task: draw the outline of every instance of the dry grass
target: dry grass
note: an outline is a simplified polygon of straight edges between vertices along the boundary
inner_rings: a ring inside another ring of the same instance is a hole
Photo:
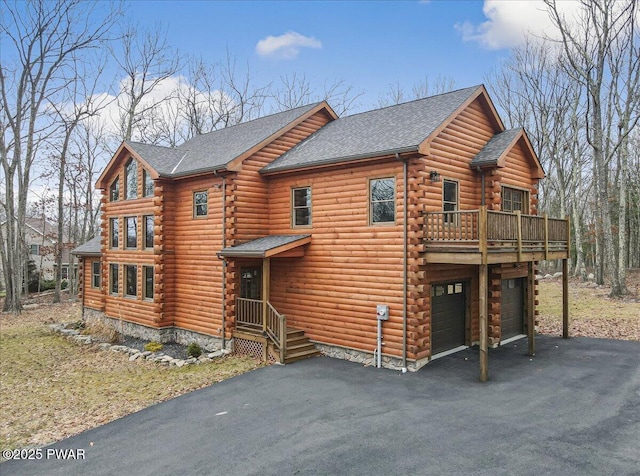
[[[637,294],[640,272],[636,270],[629,273],[627,284],[632,294],[620,299],[615,299],[608,296],[610,289],[606,287],[595,288],[579,280],[570,280],[569,295],[570,336],[598,337],[640,341],[640,300]],[[560,280],[540,281],[539,290],[539,331],[545,334],[562,335],[562,285]]]
[[[0,449],[44,445],[73,435],[157,403],[254,369],[261,365],[253,359],[229,356],[212,363],[180,368],[166,367],[140,360],[129,362],[128,355],[99,350],[94,346],[81,346],[51,333],[46,325],[51,322],[67,322],[79,319],[79,308],[77,304],[46,305],[18,316],[0,314],[0,407],[2,411],[0,422]]]

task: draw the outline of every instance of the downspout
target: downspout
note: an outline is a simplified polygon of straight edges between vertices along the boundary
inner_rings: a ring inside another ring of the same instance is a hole
[[[408,265],[408,182],[408,159],[401,159],[399,153],[395,152],[396,159],[403,161],[403,185],[404,189],[403,198],[403,312],[403,336],[402,359],[402,371],[404,374],[407,370],[407,309],[408,287],[408,275],[407,271]]]
[[[222,307],[222,350],[226,350],[226,329],[225,325],[226,309],[226,275],[227,263],[226,258],[223,258],[222,265],[222,301],[221,299]],[[226,177],[222,176],[222,249],[226,249]]]

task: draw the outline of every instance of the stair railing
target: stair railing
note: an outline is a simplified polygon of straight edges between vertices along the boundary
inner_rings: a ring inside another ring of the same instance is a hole
[[[273,341],[276,348],[278,349],[281,363],[284,363],[286,352],[286,319],[285,315],[281,314],[267,301],[266,332],[267,336]]]

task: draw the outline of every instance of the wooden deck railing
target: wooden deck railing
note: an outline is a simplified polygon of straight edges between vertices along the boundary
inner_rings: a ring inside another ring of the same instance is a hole
[[[479,210],[444,212],[427,212],[425,217],[427,250],[436,248],[440,250],[444,248],[451,251],[488,253],[502,251],[517,251],[519,258],[523,252],[534,251],[543,251],[546,257],[550,251],[569,251],[569,219],[549,218],[545,215],[539,216],[486,210],[484,206]]]
[[[238,297],[236,300],[236,306],[235,315],[237,327],[241,328],[244,327],[252,330],[261,332],[272,341],[279,352],[281,362],[284,362],[286,350],[286,317],[278,312],[270,303],[259,300],[243,298]]]

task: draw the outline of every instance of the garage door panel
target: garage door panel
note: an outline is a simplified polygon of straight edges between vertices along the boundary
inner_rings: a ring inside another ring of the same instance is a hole
[[[432,354],[434,354],[455,348],[465,344],[466,310],[466,290],[463,282],[448,283],[433,285],[432,292],[431,315],[431,332]]]
[[[501,320],[501,339],[503,340],[524,333],[524,278],[518,278],[516,279],[506,279],[502,281]]]

